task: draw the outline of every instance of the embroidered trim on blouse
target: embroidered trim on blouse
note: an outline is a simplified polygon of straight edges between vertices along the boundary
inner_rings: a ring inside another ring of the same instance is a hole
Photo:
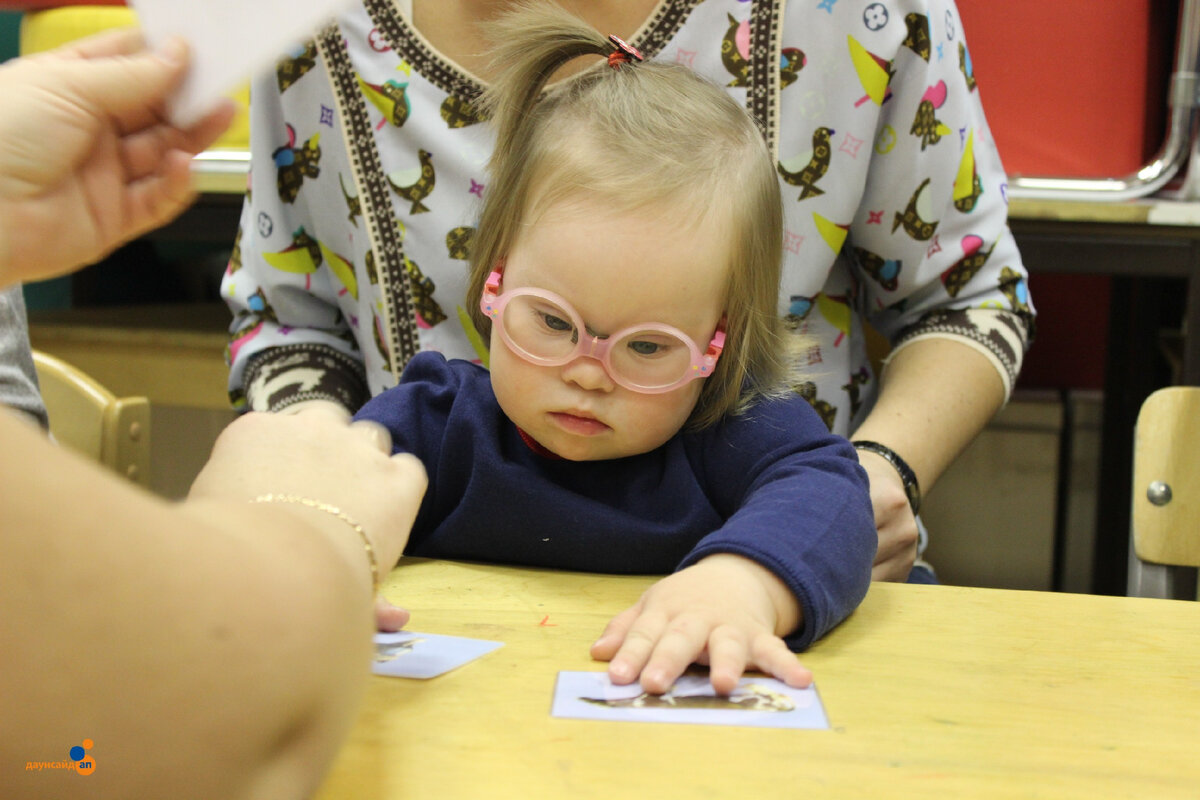
[[[990,359],[1004,384],[1005,400],[1009,398],[1021,365],[1029,339],[1027,323],[1019,314],[1000,309],[953,309],[930,313],[901,334],[889,355],[889,359],[906,346],[920,340],[934,338],[954,339],[969,345]]]
[[[443,91],[461,100],[472,102],[484,91],[485,85],[433,50],[413,28],[410,21],[395,13],[390,0],[363,0],[363,5],[386,43],[422,77]],[[668,42],[672,40],[690,13],[703,0],[688,0],[684,2],[667,1],[660,4],[643,25],[635,33],[630,43],[638,48],[648,60],[655,57]]]
[[[773,2],[759,2],[752,5],[750,26],[751,32],[751,55],[749,69],[749,85],[747,95],[747,110],[758,124],[772,158],[778,159],[777,119],[781,78],[778,66],[778,54],[781,50],[782,20],[782,4]]]
[[[253,356],[246,366],[244,379],[250,410],[276,412],[303,401],[319,399],[335,402],[354,412],[370,398],[363,365],[353,358],[327,345],[312,343],[302,343],[271,348]]]
[[[357,87],[357,80],[344,42],[345,38],[338,26],[330,25],[319,34],[318,41],[321,52],[329,67],[328,71],[346,136],[352,171],[359,187],[363,214],[378,271],[383,298],[384,327],[388,334],[387,369],[397,377],[407,362],[420,348],[405,257],[386,179],[364,101]]]

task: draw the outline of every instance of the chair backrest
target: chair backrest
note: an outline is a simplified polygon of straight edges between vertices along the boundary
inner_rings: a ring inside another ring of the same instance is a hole
[[[1142,405],[1135,430],[1129,588],[1130,594],[1183,599],[1196,597],[1196,568],[1200,568],[1200,387],[1171,387],[1154,392]]]
[[[118,398],[88,375],[61,360],[35,350],[33,358],[41,391],[49,417],[51,433],[58,442],[91,458],[138,484],[148,487],[150,454],[150,405],[146,397]]]

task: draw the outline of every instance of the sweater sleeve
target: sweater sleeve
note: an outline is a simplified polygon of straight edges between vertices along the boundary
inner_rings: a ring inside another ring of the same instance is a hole
[[[22,286],[16,285],[0,292],[0,403],[27,413],[44,428],[48,426],[47,413],[40,394],[30,348]]]
[[[414,356],[406,366],[399,384],[372,398],[354,416],[354,421],[369,420],[383,425],[392,436],[392,453],[411,453],[423,461],[430,476],[436,474],[434,468],[440,453],[448,419],[452,412],[463,381],[459,371],[442,354],[428,351]],[[464,362],[454,362],[469,369]]]
[[[785,400],[760,402],[745,414],[727,420],[703,440],[698,471],[727,522],[700,541],[680,565],[680,569],[718,552],[745,556],[771,570],[791,589],[802,610],[802,627],[784,639],[793,650],[802,651],[845,619],[859,604],[868,590],[877,537],[866,476],[851,445],[843,438],[831,435],[808,403],[795,396]]]

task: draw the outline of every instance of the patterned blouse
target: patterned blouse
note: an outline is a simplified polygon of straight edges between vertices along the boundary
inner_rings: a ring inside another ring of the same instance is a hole
[[[722,85],[760,121],[777,164],[785,207],[785,262],[779,312],[812,343],[806,357],[812,380],[794,388],[812,402],[833,432],[848,434],[868,410],[878,382],[868,358],[864,324],[872,327],[898,348],[927,337],[955,338],[987,356],[1010,391],[1033,326],[1024,267],[1006,222],[1006,179],[986,122],[957,10],[951,0],[888,0],[884,2],[719,0],[663,0],[631,40],[648,58],[681,62]],[[485,168],[493,133],[472,105],[485,85],[434,50],[409,23],[411,16],[396,0],[364,0],[253,84],[251,110],[252,169],[237,240],[221,289],[234,314],[228,351],[231,398],[237,408],[280,409],[305,399],[332,399],[352,409],[394,384],[409,356],[421,349],[477,360],[482,344],[466,317],[467,252],[488,179]]]

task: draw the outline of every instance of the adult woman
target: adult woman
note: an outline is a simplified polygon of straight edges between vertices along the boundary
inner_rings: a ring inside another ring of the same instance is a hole
[[[309,797],[352,722],[369,674],[373,566],[386,570],[400,555],[424,485],[421,468],[411,458],[389,458],[387,434],[320,411],[293,417],[249,414],[224,431],[186,503],[168,504],[54,445],[15,411],[0,408],[0,606],[0,716],[6,721],[0,743],[6,797],[40,797],[76,793],[81,779],[95,797]],[[122,242],[176,216],[190,197],[189,160],[229,123],[230,109],[220,109],[188,131],[162,123],[164,99],[185,73],[186,53],[177,41],[158,54],[145,51],[136,32],[124,31],[0,66],[0,90],[8,112],[0,120],[0,289],[19,280],[43,278],[95,261]]]
[[[919,487],[927,489],[1007,398],[1033,324],[1023,267],[1005,222],[1004,176],[984,119],[953,0],[873,3],[864,11],[843,2],[613,1],[564,4],[596,27],[627,39],[648,57],[681,61],[729,88],[759,119],[777,160],[786,200],[785,290],[779,304],[797,329],[814,337],[808,367],[822,377],[796,389],[812,401],[834,431],[861,440],[880,537],[874,577],[904,580],[917,556]],[[476,198],[487,190],[483,176],[492,133],[471,105],[491,73],[475,23],[512,3],[365,0],[255,87],[252,111],[253,174],[238,241],[222,290],[235,313],[231,342],[231,393],[236,403],[258,410],[281,410],[330,401],[352,409],[390,385],[412,352],[425,347],[468,359],[478,352],[460,315]],[[866,323],[893,344],[888,367],[877,377],[867,356]]]

